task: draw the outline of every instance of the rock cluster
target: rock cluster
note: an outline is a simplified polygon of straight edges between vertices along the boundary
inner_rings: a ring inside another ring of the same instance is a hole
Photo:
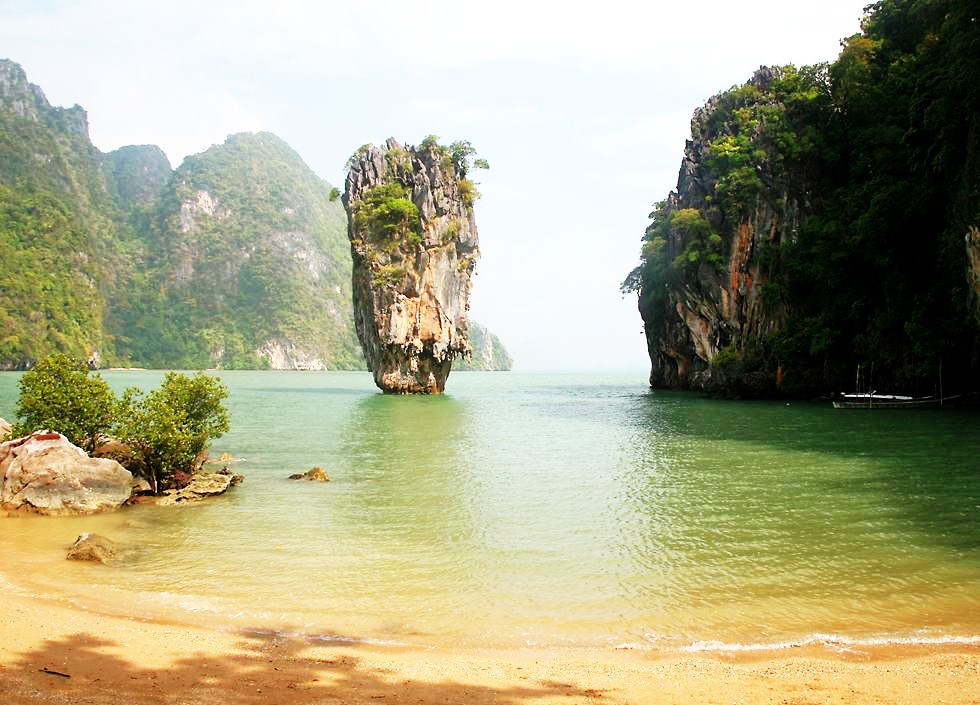
[[[321,467],[317,466],[304,473],[297,473],[289,476],[289,480],[302,480],[320,482],[330,482],[331,478]]]
[[[242,475],[232,472],[225,467],[221,471],[214,473],[197,473],[191,476],[190,483],[178,489],[168,490],[156,499],[155,503],[162,506],[168,506],[185,503],[191,503],[224,493],[231,487],[239,484],[245,479]]]
[[[472,273],[479,254],[477,231],[472,207],[473,189],[446,148],[426,142],[420,147],[403,146],[390,138],[383,147],[365,146],[351,159],[343,200],[348,216],[348,229],[353,259],[353,300],[356,332],[377,386],[387,393],[442,393],[455,357],[469,355],[467,320]]]
[[[0,508],[7,510],[25,510],[48,515],[89,514],[114,510],[127,501],[131,494],[132,474],[116,461],[106,458],[89,458],[86,453],[58,433],[39,431],[27,436],[0,443]]]
[[[82,533],[69,548],[66,555],[67,560],[77,560],[97,562],[107,564],[113,561],[117,554],[117,545],[111,540],[98,534],[90,533]]]

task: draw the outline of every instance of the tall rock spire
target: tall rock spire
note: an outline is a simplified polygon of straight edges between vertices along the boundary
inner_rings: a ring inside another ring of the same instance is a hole
[[[353,261],[353,300],[356,331],[376,383],[385,393],[442,393],[455,357],[470,355],[467,321],[471,277],[480,251],[472,204],[475,193],[472,182],[465,178],[471,150],[466,142],[443,148],[431,137],[416,148],[389,139],[383,147],[367,145],[351,158],[343,200],[347,213]]]

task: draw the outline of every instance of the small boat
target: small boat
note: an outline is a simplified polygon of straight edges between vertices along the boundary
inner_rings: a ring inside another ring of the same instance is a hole
[[[842,394],[832,402],[835,408],[939,408],[943,406],[944,402],[948,402],[963,395],[958,395],[944,398],[939,396],[917,397],[899,395],[881,394],[874,392],[856,393]]]

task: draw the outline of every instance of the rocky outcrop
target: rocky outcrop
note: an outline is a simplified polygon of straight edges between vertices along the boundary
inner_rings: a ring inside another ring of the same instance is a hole
[[[156,504],[163,506],[198,502],[204,499],[225,493],[228,489],[241,483],[245,478],[241,475],[225,470],[215,473],[198,473],[193,475],[189,483],[180,489],[168,490],[155,500]]]
[[[331,478],[321,467],[317,466],[304,473],[297,473],[289,476],[289,480],[301,480],[319,482],[330,482]]]
[[[781,328],[787,320],[787,308],[774,277],[772,252],[793,241],[808,208],[805,170],[784,169],[782,160],[767,160],[763,146],[767,144],[762,121],[755,115],[772,107],[771,84],[782,77],[781,69],[761,68],[735,98],[731,91],[714,97],[692,117],[692,139],[687,141],[675,191],[659,204],[645,238],[644,263],[623,286],[639,288],[639,302],[651,363],[650,386],[732,392],[733,382],[752,395],[773,393],[779,385],[779,371],[764,366],[752,370],[752,347]],[[731,170],[729,163],[742,158],[739,149],[760,162],[749,166],[750,172]],[[737,375],[727,374],[726,367],[737,355],[740,367]],[[743,119],[755,130],[751,133],[737,121]]]
[[[117,544],[106,537],[93,533],[83,533],[77,537],[76,541],[69,547],[66,556],[67,560],[76,560],[97,562],[107,564],[113,561],[117,554]]]
[[[154,207],[170,181],[173,172],[167,156],[160,148],[154,145],[134,145],[122,147],[105,155],[105,163],[122,205],[131,208],[140,208],[148,210]]]
[[[0,442],[7,440],[10,435],[12,427],[11,424],[1,417],[0,418]]]
[[[365,146],[351,158],[343,199],[347,214],[353,264],[353,293],[355,328],[376,385],[387,393],[442,393],[455,357],[469,355],[467,316],[472,274],[479,254],[477,230],[472,207],[473,183],[465,179],[466,167],[446,148],[427,140],[419,147],[404,147],[390,138],[383,147]]]
[[[0,444],[0,508],[7,510],[25,510],[48,515],[89,514],[114,510],[130,498],[132,475],[116,461],[105,458],[89,458],[83,450],[72,444],[62,434],[41,431]]]

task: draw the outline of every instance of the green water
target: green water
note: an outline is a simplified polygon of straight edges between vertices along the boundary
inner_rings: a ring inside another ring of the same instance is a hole
[[[220,374],[231,390],[232,430],[213,448],[245,459],[234,467],[248,478],[243,486],[204,505],[166,509],[136,506],[111,515],[70,519],[19,517],[0,520],[0,569],[10,588],[67,600],[92,609],[333,638],[484,645],[569,644],[677,648],[708,642],[750,645],[828,638],[836,640],[980,640],[980,413],[965,411],[841,411],[827,404],[712,401],[690,394],[648,391],[641,374],[456,373],[444,397],[389,397],[377,393],[367,373],[228,372]],[[64,561],[63,547],[86,529],[99,531],[130,548],[126,561],[112,568]],[[111,372],[104,375],[117,390],[133,384],[152,388],[163,375],[153,372]],[[0,416],[11,417],[18,375],[0,373]],[[315,465],[323,466],[334,478],[329,484],[295,483],[285,478]]]

